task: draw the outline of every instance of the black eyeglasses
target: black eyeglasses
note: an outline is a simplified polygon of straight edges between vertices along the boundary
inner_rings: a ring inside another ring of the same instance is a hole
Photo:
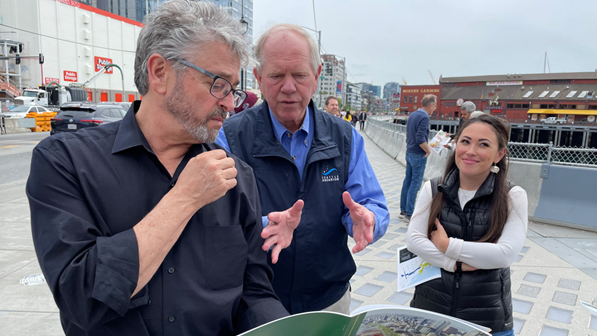
[[[201,68],[194,64],[182,59],[176,58],[172,59],[186,66],[196,70],[200,72],[213,79],[210,89],[210,94],[214,97],[218,99],[222,99],[232,92],[234,100],[234,107],[236,108],[240,106],[246,98],[247,94],[245,91],[234,89],[231,83],[226,79],[222,77],[216,75],[206,70]]]

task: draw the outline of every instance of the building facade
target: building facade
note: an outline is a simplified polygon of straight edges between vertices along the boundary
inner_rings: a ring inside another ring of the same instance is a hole
[[[473,101],[477,106],[478,110],[505,118],[512,122],[538,122],[550,116],[554,116],[560,119],[565,119],[570,123],[595,123],[597,116],[597,72],[582,72],[578,73],[558,73],[502,75],[442,78],[440,82],[441,88],[441,103],[438,107],[440,116],[447,117],[459,117],[459,99]]]
[[[137,38],[142,26],[139,22],[113,14],[83,3],[72,0],[1,0],[0,5],[3,21],[3,30],[11,30],[10,39],[22,44],[21,56],[36,56],[43,53],[44,61],[42,65],[37,57],[22,59],[19,65],[14,59],[6,62],[0,62],[0,71],[11,84],[19,89],[33,88],[53,82],[63,85],[82,84],[90,79],[107,64],[116,64],[122,71],[115,67],[100,76],[93,82],[86,85],[89,101],[129,101],[140,98],[133,81],[134,67],[134,60]],[[8,56],[16,55],[8,49]]]
[[[331,95],[335,96],[341,100],[340,108],[342,109],[346,101],[346,90],[345,86],[346,82],[346,73],[345,60],[335,55],[327,54],[321,55],[322,63],[322,69],[319,80],[319,87],[318,92],[316,92],[313,98],[316,106],[323,107],[326,98]]]
[[[346,81],[346,102],[345,106],[348,105],[351,110],[358,111],[362,111],[362,101],[361,88],[353,83]]]
[[[424,96],[428,94],[433,94],[437,96],[438,100],[438,107],[440,104],[441,94],[441,89],[440,85],[405,85],[401,87],[401,92],[400,113],[408,113],[413,112],[422,107],[421,101]]]

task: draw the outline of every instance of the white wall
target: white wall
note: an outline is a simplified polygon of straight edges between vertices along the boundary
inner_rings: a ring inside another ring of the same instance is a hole
[[[63,71],[77,71],[78,83],[83,83],[95,74],[94,56],[110,58],[124,70],[125,91],[136,91],[133,80],[134,72],[134,56],[137,39],[141,27],[53,0],[0,0],[0,22],[5,25],[2,30],[15,30],[17,34],[2,34],[0,38],[14,40],[26,43],[22,55],[37,55],[41,52],[45,57],[43,68],[43,77],[60,78],[60,84],[70,84],[64,81]],[[43,83],[41,68],[37,59],[22,61],[22,84],[34,87]],[[91,89],[122,90],[121,76],[118,69],[113,69],[113,73],[101,76],[87,87]]]

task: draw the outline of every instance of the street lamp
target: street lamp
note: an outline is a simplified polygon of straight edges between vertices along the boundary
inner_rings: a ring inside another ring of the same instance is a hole
[[[299,26],[303,28],[311,31],[317,33],[318,39],[318,54],[321,55],[321,30],[316,30],[303,26]],[[321,110],[321,105],[322,99],[321,94],[322,96],[321,87],[321,82],[324,78],[325,77],[321,74],[320,74],[318,82],[319,99],[319,103],[318,106]]]
[[[249,27],[249,23],[245,20],[244,15],[244,1],[245,0],[241,1],[241,17],[240,22],[243,28],[243,34],[247,33]],[[241,69],[240,78],[240,89],[245,91],[246,87],[246,70],[243,66]]]

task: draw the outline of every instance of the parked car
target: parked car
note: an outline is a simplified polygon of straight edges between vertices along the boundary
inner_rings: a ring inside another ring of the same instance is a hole
[[[99,104],[86,102],[80,102],[74,103],[70,102],[62,105],[57,115],[51,119],[51,134],[62,132],[75,132],[83,128],[100,126],[100,125],[117,121],[123,118],[127,111],[118,105]]]
[[[42,106],[36,105],[20,105],[22,106],[18,106],[11,110],[3,113],[6,119],[7,118],[25,118],[28,113],[33,112],[37,113],[52,112],[46,108]]]
[[[567,119],[563,118],[549,117],[545,119],[540,120],[542,124],[565,124],[567,121]]]
[[[120,106],[126,110],[127,111],[128,111],[132,103],[130,102],[101,102],[98,104],[103,105],[116,105]]]

